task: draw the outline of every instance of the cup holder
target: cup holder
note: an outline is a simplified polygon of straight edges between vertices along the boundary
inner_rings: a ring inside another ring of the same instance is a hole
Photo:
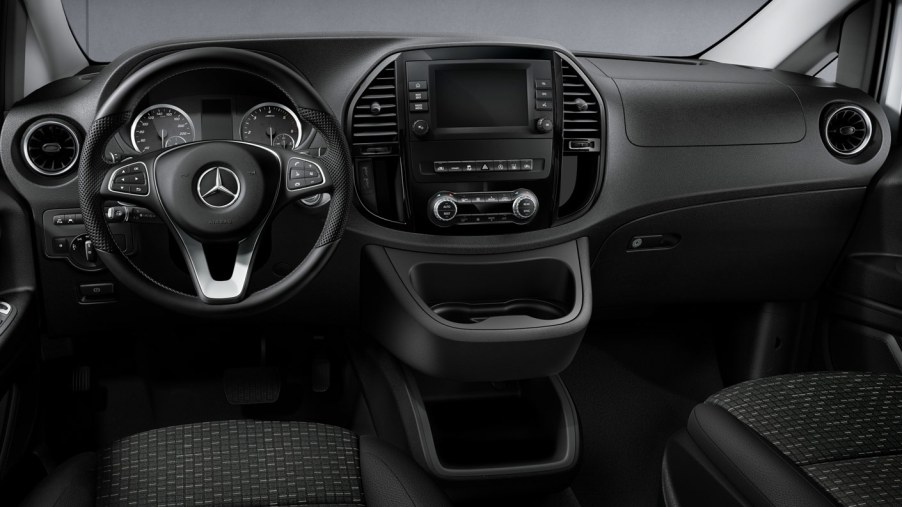
[[[410,270],[410,279],[413,288],[431,310],[440,317],[448,321],[461,324],[476,324],[495,317],[523,316],[546,321],[561,319],[570,313],[574,306],[576,292],[574,275],[567,263],[556,259],[541,258],[514,262],[499,263],[465,264],[428,262],[414,265]]]
[[[432,311],[444,319],[452,322],[465,324],[472,323],[478,323],[492,317],[499,316],[522,315],[541,320],[552,320],[562,318],[568,313],[567,309],[560,305],[546,301],[538,300],[515,300],[506,302],[473,304],[463,303],[440,303],[431,307]]]

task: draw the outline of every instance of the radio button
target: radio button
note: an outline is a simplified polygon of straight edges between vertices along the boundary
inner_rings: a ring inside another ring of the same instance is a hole
[[[429,111],[427,102],[410,102],[410,112],[425,112]]]
[[[537,89],[536,92],[536,99],[549,99],[549,101],[552,97],[552,91],[550,90],[545,90]]]
[[[409,91],[425,90],[429,89],[428,88],[427,81],[423,80],[423,81],[416,80],[418,81],[409,81],[408,85]]]
[[[552,83],[550,79],[536,79],[535,82],[535,88],[538,89],[551,89],[552,87]]]
[[[424,91],[413,91],[409,93],[409,101],[428,101],[428,92]]]
[[[553,109],[552,101],[550,100],[537,100],[536,103],[536,110],[544,111]]]

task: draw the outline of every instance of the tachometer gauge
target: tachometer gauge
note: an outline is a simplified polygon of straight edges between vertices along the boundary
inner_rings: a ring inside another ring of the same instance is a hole
[[[301,124],[297,116],[287,107],[277,103],[266,102],[257,105],[250,109],[244,116],[241,123],[241,139],[245,141],[270,146],[276,146],[288,149],[296,148],[301,142]]]
[[[195,131],[193,123],[189,116],[180,108],[167,104],[157,104],[146,109],[139,114],[134,121],[131,128],[131,139],[133,147],[140,152],[147,152],[194,141]]]

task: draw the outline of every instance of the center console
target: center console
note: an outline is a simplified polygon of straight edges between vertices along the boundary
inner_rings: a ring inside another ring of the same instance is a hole
[[[361,319],[368,336],[381,346],[372,349],[385,356],[364,382],[368,397],[386,400],[374,416],[381,436],[390,436],[393,428],[404,429],[394,440],[462,499],[489,482],[506,482],[523,491],[547,492],[566,487],[579,461],[579,428],[575,408],[558,374],[572,362],[592,314],[589,241],[581,238],[560,244],[516,252],[481,254],[439,254],[369,245],[363,249],[361,263]],[[546,229],[578,218],[596,201],[603,177],[603,104],[595,88],[566,55],[543,48],[502,46],[423,49],[392,55],[377,66],[355,94],[347,111],[358,206],[370,220],[389,227],[431,235],[499,235]],[[383,412],[388,405],[397,407],[395,418]]]
[[[551,227],[579,216],[597,197],[602,178],[602,103],[594,87],[564,55],[545,49],[502,47],[461,47],[411,51],[393,55],[377,67],[354,97],[348,112],[349,136],[355,158],[355,181],[360,205],[375,221],[398,228],[436,234],[501,234]]]

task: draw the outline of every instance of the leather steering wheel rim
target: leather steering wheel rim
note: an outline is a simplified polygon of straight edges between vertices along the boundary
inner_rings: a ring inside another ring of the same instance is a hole
[[[232,48],[216,47],[183,50],[159,58],[141,67],[126,77],[107,97],[99,108],[85,139],[79,166],[79,182],[80,202],[86,228],[101,261],[122,284],[144,298],[164,307],[183,313],[205,316],[252,314],[285,301],[298,293],[328,262],[342,236],[347,219],[351,195],[350,188],[351,157],[347,142],[337,121],[319,94],[297,73],[283,64],[255,52]],[[125,256],[113,240],[108,226],[103,217],[103,204],[106,199],[101,193],[101,187],[111,168],[102,157],[107,140],[131,119],[132,111],[146,91],[163,81],[183,73],[206,69],[223,69],[249,73],[267,81],[282,91],[298,117],[312,125],[327,142],[328,150],[321,164],[331,182],[332,197],[323,228],[313,248],[293,271],[274,284],[247,295],[238,301],[212,304],[198,297],[172,289],[150,277]],[[314,101],[318,110],[298,106],[296,97],[308,97]]]

